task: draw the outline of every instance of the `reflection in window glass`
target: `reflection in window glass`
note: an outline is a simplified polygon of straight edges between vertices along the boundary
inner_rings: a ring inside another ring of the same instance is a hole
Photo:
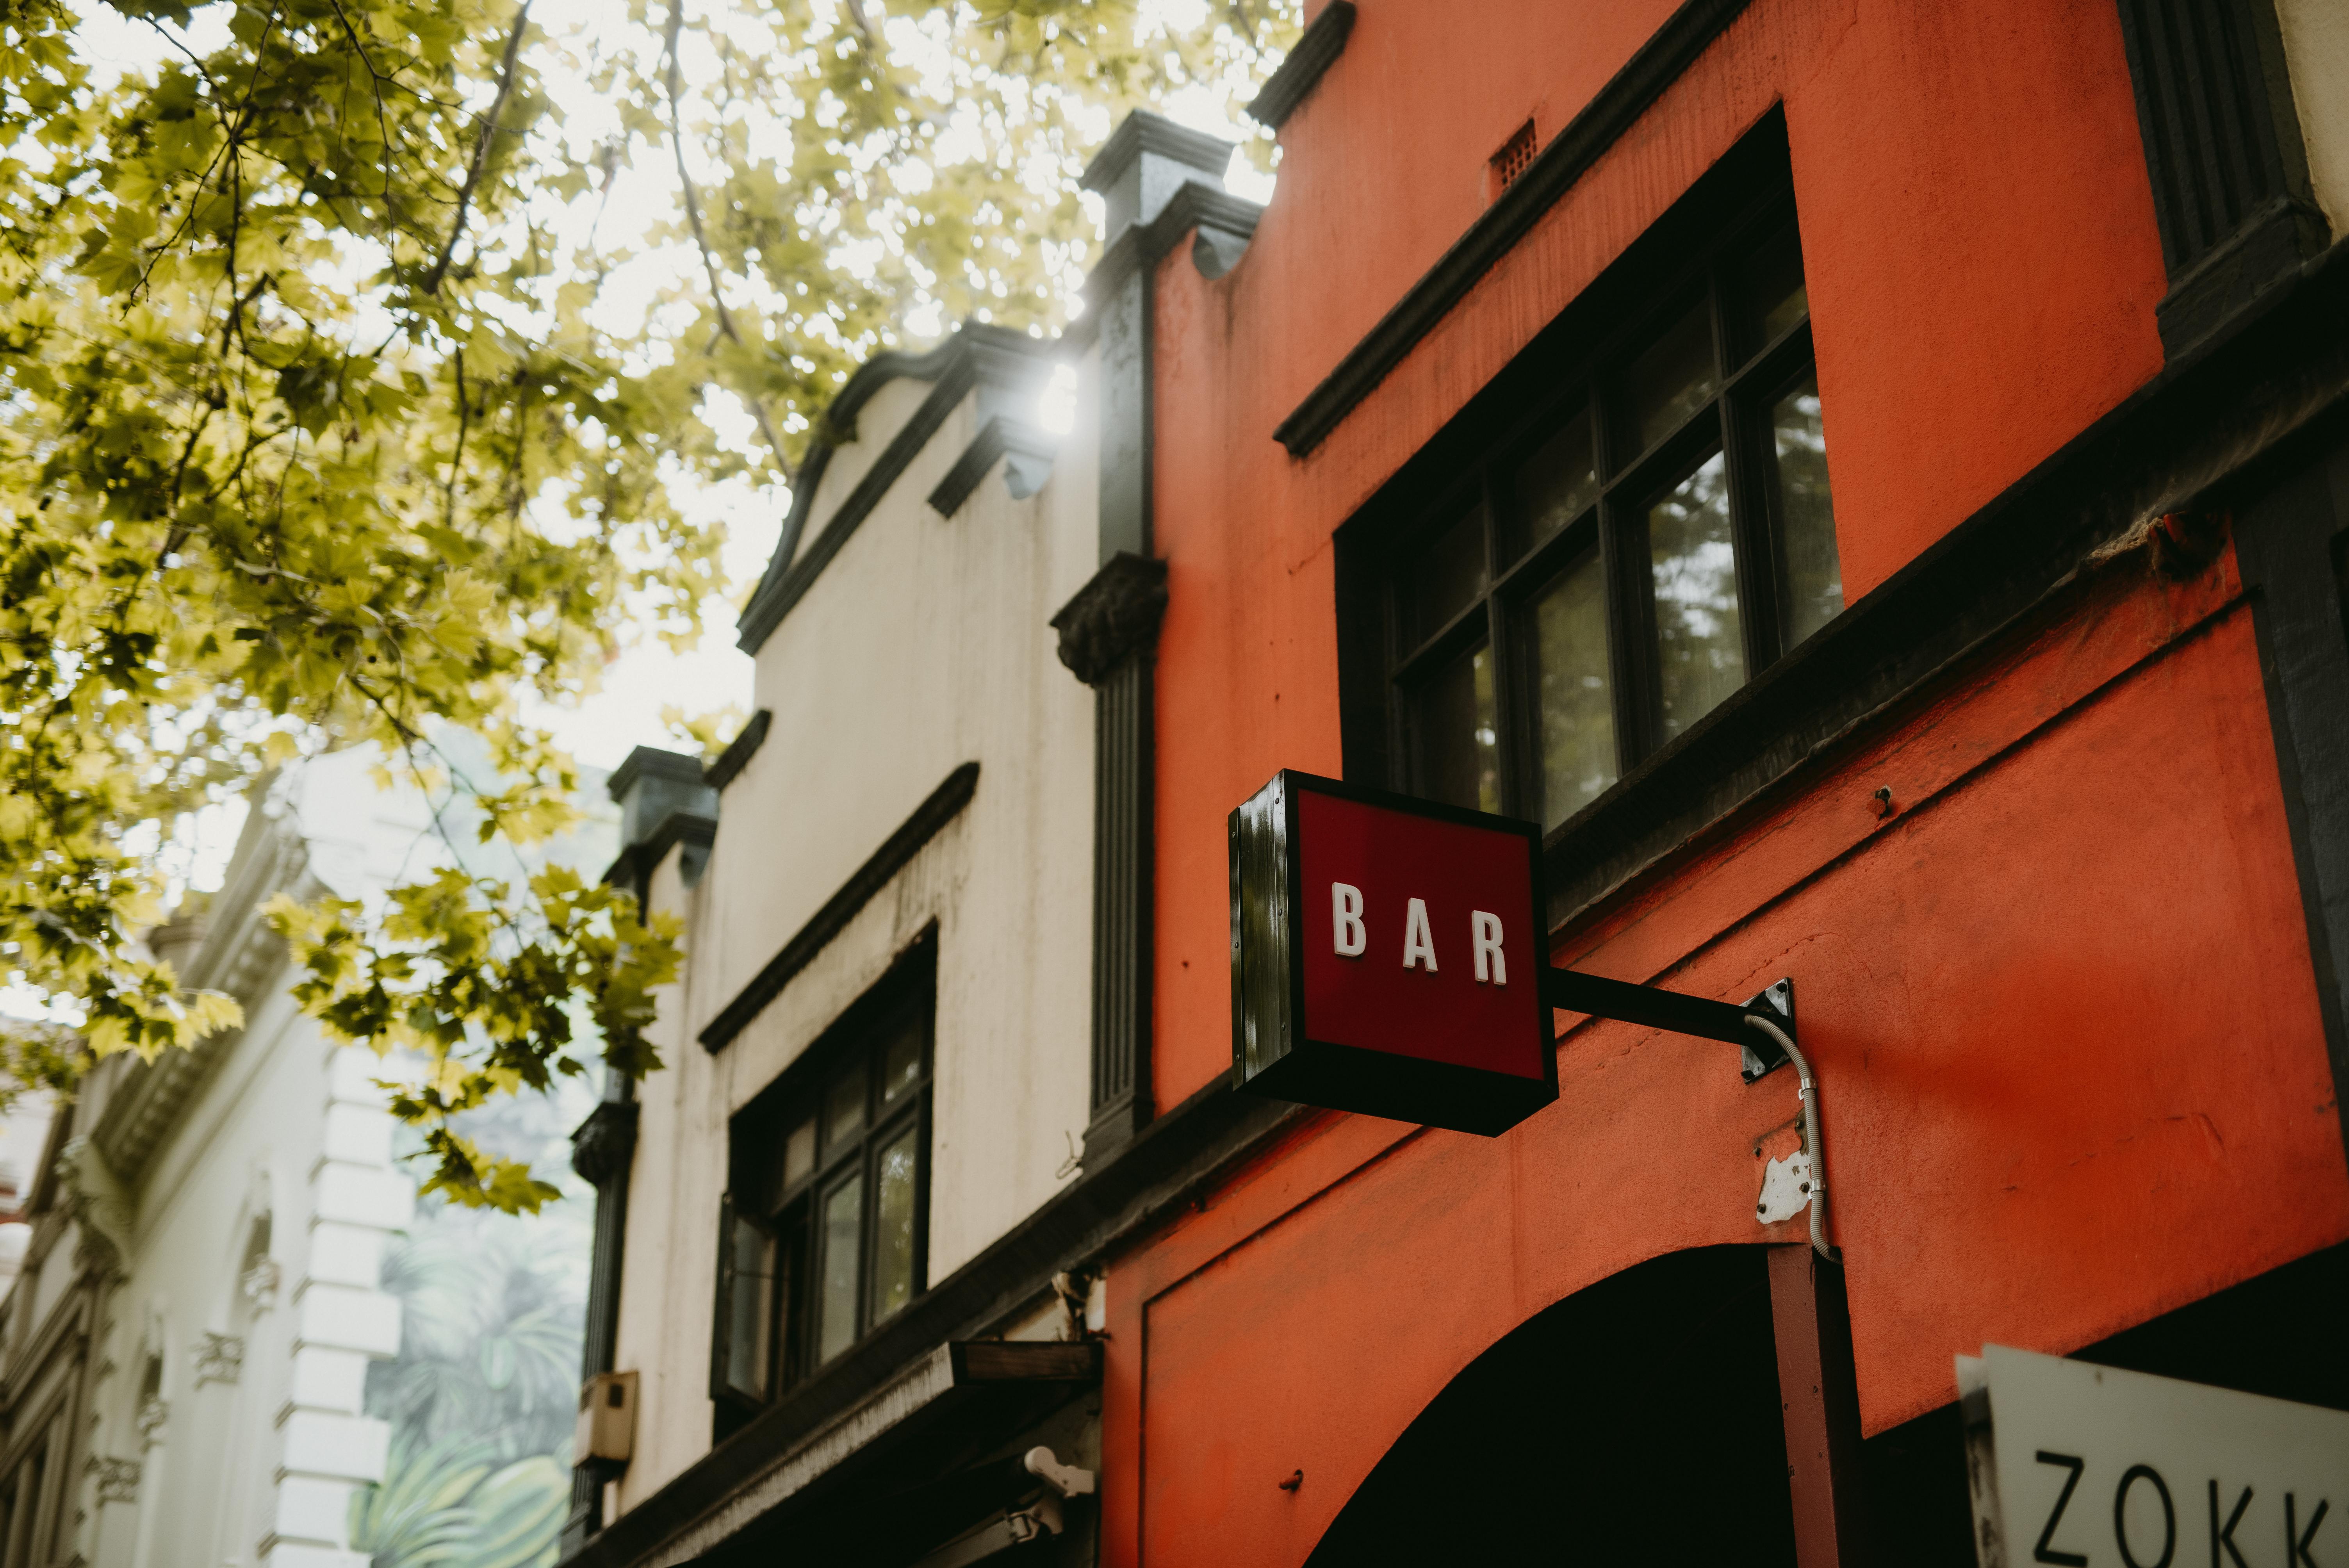
[[[857,1294],[863,1203],[862,1175],[853,1176],[825,1196],[822,1212],[820,1302],[819,1308],[817,1361],[828,1361],[857,1338]]]
[[[786,1139],[783,1166],[783,1181],[786,1188],[795,1185],[813,1172],[816,1155],[816,1130],[813,1119],[809,1119],[792,1128]]]
[[[1481,507],[1474,509],[1439,533],[1422,553],[1413,571],[1414,633],[1424,638],[1470,605],[1485,592],[1487,583],[1484,513]]]
[[[1624,374],[1625,395],[1634,438],[1632,452],[1644,451],[1680,426],[1708,401],[1718,388],[1709,310],[1702,302],[1672,325],[1655,344],[1632,361]]]
[[[1417,725],[1423,795],[1474,810],[1500,810],[1496,713],[1490,649],[1481,645],[1430,678],[1421,692]]]
[[[1650,510],[1648,516],[1664,737],[1678,735],[1738,688],[1746,677],[1723,459],[1717,454]]]
[[[1607,634],[1605,587],[1599,560],[1594,551],[1536,601],[1534,612],[1541,733],[1543,827],[1554,828],[1600,794],[1617,778],[1617,754]]]
[[[1587,407],[1576,413],[1558,432],[1519,468],[1514,491],[1525,531],[1523,548],[1530,550],[1558,533],[1595,502],[1599,490],[1595,469],[1590,414]]]
[[[873,1320],[878,1324],[909,1302],[914,1286],[916,1148],[917,1127],[910,1127],[885,1147],[878,1157],[873,1285]]]
[[[1802,319],[1807,309],[1807,296],[1798,235],[1789,227],[1760,249],[1746,263],[1742,283],[1744,310],[1754,351],[1776,339]]]
[[[859,1061],[833,1084],[826,1097],[824,1119],[826,1146],[833,1146],[861,1131],[864,1126],[865,1111],[865,1086],[864,1063]]]
[[[726,1311],[725,1380],[730,1388],[755,1400],[766,1398],[770,1376],[769,1364],[774,1279],[774,1247],[771,1238],[747,1216],[734,1215],[728,1238],[728,1297]]]
[[[920,1030],[916,1023],[908,1021],[888,1046],[883,1059],[882,1077],[882,1099],[885,1106],[895,1104],[914,1087],[919,1077],[921,1051]]]
[[[1788,577],[1787,647],[1799,644],[1842,611],[1844,603],[1819,400],[1815,373],[1777,402],[1771,410],[1782,536]]]

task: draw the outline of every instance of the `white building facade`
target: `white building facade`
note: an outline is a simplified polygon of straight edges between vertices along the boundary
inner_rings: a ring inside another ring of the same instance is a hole
[[[383,884],[419,827],[367,780],[365,758],[348,755],[316,763],[248,820],[222,888],[201,917],[162,927],[150,941],[189,985],[227,992],[243,1006],[245,1026],[147,1064],[126,1053],[105,1060],[56,1119],[26,1215],[33,1229],[24,1264],[0,1314],[0,1392],[7,1418],[0,1461],[0,1563],[11,1567],[168,1568],[196,1563],[276,1568],[359,1568],[368,1558],[347,1548],[353,1492],[383,1474],[388,1430],[362,1412],[368,1365],[398,1350],[400,1305],[378,1287],[385,1244],[412,1212],[412,1183],[392,1165],[392,1128],[372,1055],[331,1045],[286,994],[295,975],[261,910],[281,890],[303,898]]]

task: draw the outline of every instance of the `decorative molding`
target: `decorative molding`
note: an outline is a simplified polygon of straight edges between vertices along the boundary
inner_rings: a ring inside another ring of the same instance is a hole
[[[2175,355],[2323,246],[2327,225],[2313,197],[2290,74],[2272,7],[2264,0],[2119,0],[2117,10],[2170,289],[2156,312],[2165,347]]]
[[[1102,644],[1123,643],[1122,651],[1094,680],[1096,726],[1090,1118],[1079,1161],[1089,1170],[1133,1138],[1150,1119],[1154,871],[1154,651],[1158,614],[1164,604],[1164,562],[1123,555],[1116,560],[1157,569],[1155,603],[1137,590],[1117,634],[1103,632]],[[1147,582],[1141,573],[1129,571],[1126,576]]]
[[[67,1140],[58,1155],[57,1167],[64,1182],[68,1205],[83,1233],[82,1253],[92,1265],[117,1272],[126,1269],[131,1254],[137,1213],[135,1198],[118,1180],[91,1137],[77,1136]]]
[[[244,1337],[211,1331],[202,1331],[200,1339],[191,1347],[194,1359],[194,1382],[197,1387],[214,1382],[233,1385],[239,1381],[246,1346]]]
[[[1535,160],[1278,426],[1274,434],[1295,459],[1306,457],[1389,375],[1473,288],[1636,122],[1743,11],[1749,0],[1686,0]]]
[[[1050,624],[1059,634],[1058,654],[1061,663],[1088,686],[1099,686],[1119,665],[1138,650],[1154,647],[1168,599],[1166,562],[1120,551],[1052,617]]]
[[[152,1397],[142,1402],[134,1415],[134,1424],[145,1445],[151,1446],[160,1441],[170,1418],[170,1408],[167,1401],[159,1397]]]
[[[1146,108],[1132,112],[1113,129],[1080,174],[1080,188],[1108,196],[1148,154],[1220,177],[1238,143],[1187,127]],[[1113,216],[1107,226],[1113,232],[1120,226]]]
[[[927,498],[927,504],[943,517],[953,517],[999,460],[1009,458],[1005,476],[1007,488],[1014,500],[1023,500],[1037,493],[1049,477],[1058,444],[1051,436],[1026,421],[1004,414],[987,419],[971,443]]]
[[[980,765],[972,760],[957,768],[914,811],[698,1035],[699,1043],[713,1053],[725,1047],[848,923],[851,920],[932,838],[957,815],[974,796]]]
[[[1356,20],[1356,6],[1348,0],[1332,0],[1303,31],[1294,47],[1245,110],[1254,119],[1278,132],[1343,51]]]
[[[142,1465],[135,1460],[91,1455],[87,1461],[87,1471],[96,1479],[95,1500],[101,1506],[109,1503],[136,1504]]]
[[[599,1188],[629,1168],[636,1142],[639,1114],[636,1102],[606,1100],[598,1104],[572,1133],[572,1167],[582,1179]]]
[[[983,418],[1021,407],[1041,390],[1056,351],[1054,344],[1004,328],[969,321],[936,348],[923,356],[878,355],[855,375],[826,412],[793,489],[793,502],[777,552],[743,612],[738,645],[754,655],[968,394],[980,390]],[[833,450],[854,438],[853,413],[886,382],[907,377],[933,381],[933,390],[823,525],[802,556],[797,547]]]
[[[244,1273],[240,1281],[240,1289],[257,1312],[267,1312],[276,1305],[282,1277],[280,1264],[274,1259],[264,1258]]]
[[[1187,232],[1219,236],[1210,248],[1218,263],[1216,272],[1201,266],[1204,274],[1220,277],[1232,263],[1224,259],[1227,246],[1245,247],[1260,221],[1264,207],[1203,181],[1191,180],[1178,188],[1152,220],[1128,227],[1110,242],[1082,286],[1087,313],[1070,325],[1061,342],[1071,348],[1080,348],[1094,340],[1100,331],[1102,314],[1126,278],[1163,259]],[[1201,260],[1195,244],[1195,262]]]
[[[688,887],[697,882],[717,831],[715,817],[678,810],[662,819],[641,841],[626,845],[603,873],[602,881],[635,891],[642,903],[651,876],[672,848],[684,845],[687,858],[680,870]]]
[[[753,714],[743,727],[717,758],[709,763],[704,771],[703,779],[709,788],[722,792],[739,775],[763,744],[771,725],[771,709],[761,707]]]

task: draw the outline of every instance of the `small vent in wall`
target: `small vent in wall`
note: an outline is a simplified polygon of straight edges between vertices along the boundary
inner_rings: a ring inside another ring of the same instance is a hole
[[[1490,159],[1488,166],[1488,201],[1496,201],[1505,190],[1529,168],[1537,150],[1535,123],[1528,119]]]

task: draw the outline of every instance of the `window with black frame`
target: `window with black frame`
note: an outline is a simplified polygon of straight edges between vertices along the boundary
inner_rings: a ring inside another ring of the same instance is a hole
[[[904,1307],[925,1288],[934,967],[927,961],[906,965],[859,1004],[774,1085],[734,1116],[730,1131],[730,1186],[723,1206],[710,1387],[721,1439],[750,1414],[813,1372]]]
[[[1586,360],[1518,426],[1475,461],[1391,557],[1389,665],[1395,736],[1413,790],[1464,806],[1536,819],[1552,830],[1841,611],[1843,597],[1800,243],[1790,201],[1743,222],[1655,297],[1653,309]]]

